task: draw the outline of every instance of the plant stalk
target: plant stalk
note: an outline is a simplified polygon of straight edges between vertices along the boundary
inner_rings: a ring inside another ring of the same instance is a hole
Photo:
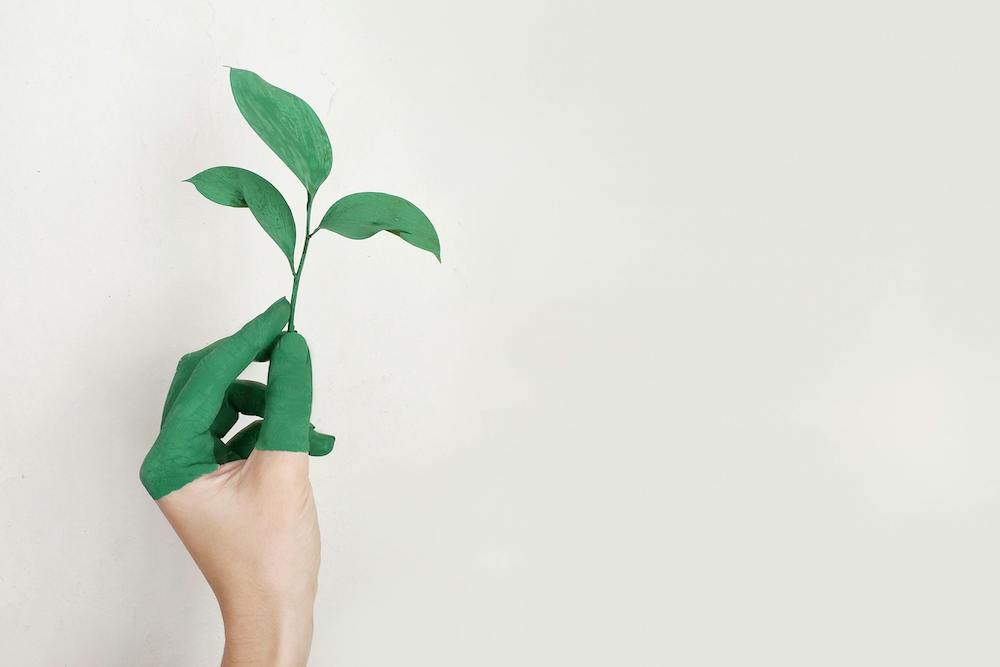
[[[290,303],[290,313],[288,325],[288,332],[295,332],[295,325],[294,325],[296,306],[300,280],[304,265],[312,233],[311,226],[312,195],[307,195],[306,212],[306,233],[301,253],[299,259],[298,265],[293,274],[293,279]]]

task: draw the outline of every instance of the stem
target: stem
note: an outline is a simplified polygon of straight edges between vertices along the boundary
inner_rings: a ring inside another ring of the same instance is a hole
[[[293,273],[293,279],[290,303],[290,313],[288,325],[288,330],[291,332],[295,331],[294,320],[300,280],[306,257],[311,237],[311,222],[312,194],[307,195],[306,212],[306,233],[301,254],[300,254],[298,266]]]

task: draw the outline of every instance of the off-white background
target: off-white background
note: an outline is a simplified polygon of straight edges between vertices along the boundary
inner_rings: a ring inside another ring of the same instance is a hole
[[[352,191],[374,189],[403,194],[426,209],[442,236],[444,265],[388,236],[361,242],[317,236],[301,293],[300,325],[314,349],[316,423],[338,435],[335,453],[312,466],[323,531],[324,560],[312,664],[343,666],[673,665],[686,666],[997,665],[1000,661],[1000,411],[1000,102],[996,82],[1000,9],[993,2],[479,2],[357,0],[348,2],[4,2],[0,11],[0,282],[3,382],[0,386],[0,663],[23,666],[210,665],[221,655],[221,623],[203,579],[137,481],[137,466],[156,433],[160,405],[178,356],[233,330],[289,288],[283,260],[247,212],[213,206],[180,180],[214,164],[244,165],[274,181],[301,210],[296,181],[239,118],[223,64],[250,68],[310,101],[330,129],[335,168],[316,208]]]

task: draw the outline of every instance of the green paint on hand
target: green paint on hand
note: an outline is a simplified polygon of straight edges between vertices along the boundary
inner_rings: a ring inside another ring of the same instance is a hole
[[[401,197],[370,191],[348,195],[331,206],[315,231],[311,225],[312,204],[320,186],[327,180],[332,168],[332,150],[327,133],[315,111],[299,97],[273,85],[249,70],[230,69],[230,84],[239,111],[254,131],[294,174],[306,189],[305,233],[297,264],[293,261],[296,237],[295,221],[285,198],[269,181],[250,171],[235,167],[214,167],[187,179],[209,200],[227,206],[248,208],[262,228],[280,248],[292,271],[291,303],[282,298],[237,333],[181,358],[162,412],[161,431],[141,467],[140,479],[155,500],[216,469],[222,463],[248,457],[253,449],[299,451],[321,456],[333,449],[334,437],[318,433],[310,423],[312,384],[309,349],[304,339],[295,332],[295,310],[304,266],[312,236],[322,228],[351,239],[365,239],[385,230],[441,259],[440,242],[432,223],[420,209]],[[267,386],[236,379],[251,361],[271,359]],[[233,436],[226,444],[221,440],[236,422],[240,413],[264,417]]]
[[[321,456],[331,452],[335,438],[317,432],[310,423],[312,378],[309,350],[303,337],[297,333],[281,333],[289,316],[289,302],[282,298],[234,334],[181,358],[164,406],[160,433],[140,468],[140,479],[152,498],[157,499],[216,469],[222,463],[248,457],[254,448],[308,453]],[[252,361],[269,354],[268,385],[236,379]],[[236,422],[240,413],[264,417],[237,433],[226,445],[221,440]]]

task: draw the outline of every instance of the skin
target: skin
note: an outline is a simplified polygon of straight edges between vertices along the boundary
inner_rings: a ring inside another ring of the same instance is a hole
[[[225,628],[223,667],[240,665],[305,666],[311,643],[320,556],[320,535],[309,473],[309,454],[323,455],[332,449],[333,438],[316,432],[311,425],[311,368],[308,348],[301,334],[282,332],[289,315],[288,301],[281,299],[235,334],[182,358],[168,394],[160,433],[139,471],[141,480],[207,579],[219,602]],[[239,375],[254,359],[270,361],[267,385],[237,381]],[[224,443],[220,440],[236,421],[240,412],[264,417]]]

